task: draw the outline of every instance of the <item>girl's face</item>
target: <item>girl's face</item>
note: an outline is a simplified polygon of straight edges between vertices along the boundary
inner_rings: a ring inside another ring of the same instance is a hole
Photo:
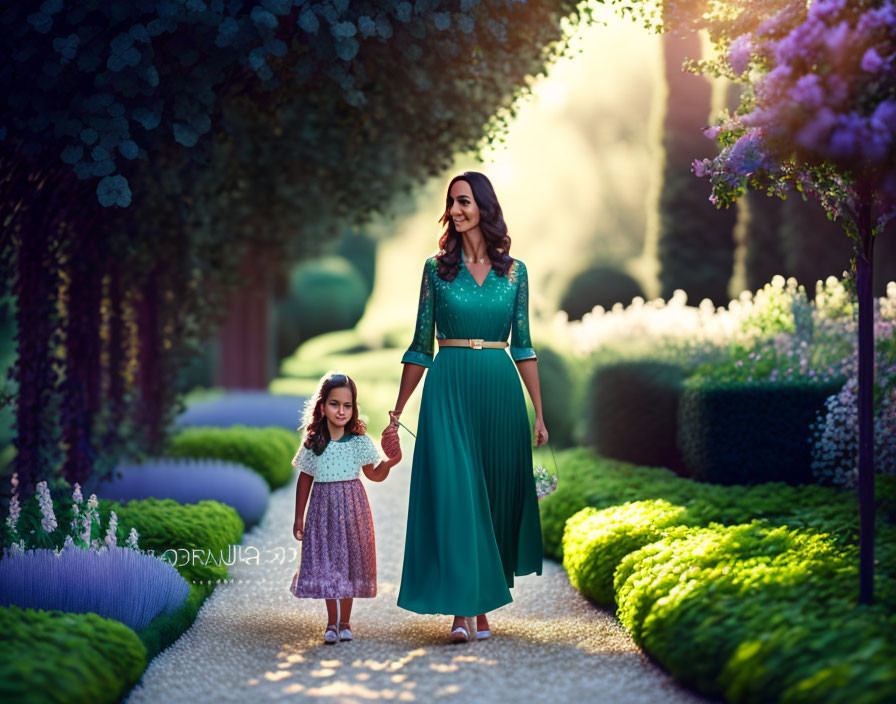
[[[344,427],[352,417],[352,413],[353,407],[351,389],[347,387],[337,387],[330,390],[327,399],[324,404],[324,414],[328,421],[333,426]]]
[[[478,227],[480,216],[478,207],[473,197],[471,186],[465,180],[458,180],[450,187],[448,202],[448,212],[454,224],[456,230],[460,233],[471,230]]]

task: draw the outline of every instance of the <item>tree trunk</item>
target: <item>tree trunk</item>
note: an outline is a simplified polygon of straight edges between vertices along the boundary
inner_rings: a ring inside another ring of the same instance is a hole
[[[230,389],[267,389],[275,365],[273,360],[274,348],[272,340],[272,280],[269,263],[257,253],[253,253],[244,260],[242,272],[249,280],[232,298],[228,318],[220,330],[218,338],[220,350],[219,361],[215,373],[215,385]]]
[[[760,289],[776,275],[789,276],[789,271],[786,266],[781,245],[781,211],[782,201],[776,197],[770,197],[765,194],[751,189],[745,195],[747,218],[745,238],[746,250],[745,258],[746,280],[746,288],[754,292]]]
[[[163,376],[160,321],[160,296],[157,271],[153,269],[142,286],[138,310],[139,348],[138,385],[140,392],[140,400],[138,416],[138,425],[145,449],[151,454],[159,454],[162,450],[163,429],[162,422],[163,387],[165,380]]]
[[[860,508],[860,602],[870,604],[873,600],[873,589],[875,518],[874,491],[874,370],[875,355],[874,340],[874,304],[872,288],[873,276],[873,248],[871,202],[866,196],[859,205],[858,232],[862,250],[856,257],[856,278],[859,310],[858,315],[858,411],[859,432],[858,493]]]
[[[56,302],[59,281],[55,231],[64,178],[55,178],[59,173],[38,172],[29,175],[27,181],[28,193],[23,196],[29,204],[18,232],[15,284],[12,289],[17,299],[16,319],[18,332],[14,377],[17,382],[16,435],[14,441],[16,453],[11,470],[17,474],[19,497],[23,499],[35,494],[37,482],[51,477],[56,467],[55,459],[58,454],[56,424],[51,420],[58,382],[54,364],[54,346],[59,343],[56,334],[57,317]]]

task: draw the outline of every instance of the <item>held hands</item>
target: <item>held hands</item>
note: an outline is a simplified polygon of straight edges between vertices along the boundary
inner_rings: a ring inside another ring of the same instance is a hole
[[[383,431],[381,439],[381,446],[387,457],[391,460],[393,465],[398,463],[402,456],[398,434],[398,418],[399,414],[393,411],[389,411],[390,423]]]
[[[535,444],[536,448],[541,446],[548,442],[549,436],[546,427],[542,418],[536,417],[534,425]]]
[[[303,538],[304,524],[303,518],[298,518],[294,520],[293,534],[297,541],[302,541]]]

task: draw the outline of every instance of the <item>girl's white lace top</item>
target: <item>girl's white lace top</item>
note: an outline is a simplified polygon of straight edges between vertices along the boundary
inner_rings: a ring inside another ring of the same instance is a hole
[[[310,449],[301,444],[291,464],[301,471],[313,476],[316,482],[330,482],[357,479],[363,465],[376,464],[380,461],[380,455],[373,441],[368,435],[353,435],[346,433],[338,440],[331,440],[319,457]]]

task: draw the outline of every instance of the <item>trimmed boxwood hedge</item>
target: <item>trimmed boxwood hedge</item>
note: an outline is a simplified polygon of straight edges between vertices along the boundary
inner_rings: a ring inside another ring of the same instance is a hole
[[[673,529],[668,535],[625,556],[616,571],[615,588],[619,618],[635,640],[678,679],[711,696],[723,696],[729,702],[795,701],[803,702],[889,702],[896,698],[896,641],[891,637],[896,618],[891,588],[873,607],[858,605],[858,549],[841,546],[827,535],[774,526],[757,521],[744,525]],[[879,537],[880,546],[896,537],[894,528],[888,525]],[[892,574],[883,573],[879,581],[892,581]]]
[[[876,573],[874,606],[858,605],[858,503],[854,492],[815,486],[792,486],[778,482],[754,486],[724,486],[694,483],[662,469],[634,467],[573,450],[557,457],[564,469],[557,492],[541,501],[546,546],[566,510],[571,512],[563,537],[563,559],[572,583],[591,599],[608,606],[618,603],[618,617],[641,646],[677,678],[707,694],[734,702],[807,702],[880,703],[896,699],[896,638],[896,525],[879,520],[875,547]],[[877,478],[885,503],[896,484],[896,477]],[[578,502],[569,494],[583,492]],[[576,509],[584,501],[595,506]]]
[[[676,364],[652,360],[636,360],[601,364],[595,368],[589,383],[585,442],[596,448],[601,455],[637,464],[670,468],[680,474],[686,471],[677,444],[677,421],[679,404],[685,375],[684,370]]]
[[[0,606],[0,632],[4,633],[0,645],[0,701],[42,704],[49,702],[116,702],[138,682],[147,665],[146,648],[132,630],[118,621],[101,617],[93,613],[76,614],[63,612],[26,609]]]
[[[236,425],[227,428],[211,427],[194,427],[185,429],[173,437],[166,454],[175,457],[214,458],[239,463],[252,469],[264,478],[272,491],[289,483],[293,473],[291,462],[301,439],[298,433],[277,427],[258,428]]]
[[[545,553],[560,560],[563,556],[562,539],[566,521],[581,509],[589,506],[601,509],[631,501],[662,499],[687,508],[695,524],[702,525],[712,521],[728,524],[744,523],[756,518],[765,518],[771,522],[832,533],[845,543],[858,541],[858,501],[854,491],[813,485],[795,486],[774,482],[750,486],[725,486],[695,482],[678,476],[663,468],[643,467],[601,457],[587,448],[576,448],[556,454],[561,469],[557,490],[539,502]],[[887,508],[896,487],[896,476],[877,476],[876,493],[881,519],[894,513]]]
[[[699,480],[723,484],[753,484],[772,481],[782,481],[792,484],[812,482],[811,467],[810,427],[827,398],[841,390],[842,380],[830,382],[786,381],[744,383],[694,376],[685,382],[678,410],[678,446],[691,476]]]
[[[181,504],[171,499],[146,498],[122,503],[100,499],[98,505],[102,525],[108,525],[110,512],[114,509],[121,525],[135,527],[139,535],[139,549],[152,550],[159,558],[168,550],[201,550],[201,558],[186,564],[184,556],[178,555],[175,566],[187,582],[214,581],[228,578],[227,566],[215,563],[205,557],[209,552],[216,559],[221,554],[225,560],[231,545],[241,544],[244,528],[244,524],[238,513],[231,507],[216,501],[201,501],[195,504]]]

